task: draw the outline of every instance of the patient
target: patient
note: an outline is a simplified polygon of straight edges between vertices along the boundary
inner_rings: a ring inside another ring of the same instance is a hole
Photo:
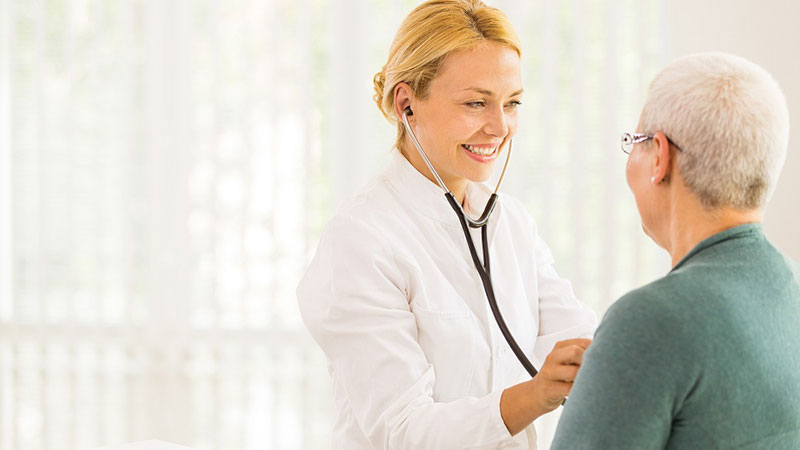
[[[652,81],[636,134],[623,136],[623,150],[629,153],[626,175],[637,204],[645,233],[671,254],[673,268],[667,275],[622,297],[607,312],[587,353],[556,432],[552,449],[800,449],[800,269],[769,243],[759,222],[785,159],[789,126],[786,102],[775,80],[760,67],[737,56],[716,53],[688,56],[671,63]]]

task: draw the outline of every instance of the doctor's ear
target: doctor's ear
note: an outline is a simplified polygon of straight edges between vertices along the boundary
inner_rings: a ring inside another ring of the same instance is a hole
[[[411,87],[405,82],[399,82],[394,89],[394,105],[395,113],[398,119],[402,119],[403,112],[409,117],[413,116],[413,111],[410,106],[414,97]]]

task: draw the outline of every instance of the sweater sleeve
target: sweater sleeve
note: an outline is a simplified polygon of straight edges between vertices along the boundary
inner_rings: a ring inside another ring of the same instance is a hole
[[[552,446],[552,450],[609,449],[663,449],[669,437],[672,420],[679,406],[679,399],[693,378],[689,343],[681,338],[681,331],[685,325],[678,314],[668,308],[669,298],[656,298],[646,292],[636,291],[619,300],[607,313],[596,333],[594,341],[586,353],[582,366],[560,420]]]

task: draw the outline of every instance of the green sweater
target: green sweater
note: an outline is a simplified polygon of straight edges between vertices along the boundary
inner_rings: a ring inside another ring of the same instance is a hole
[[[665,277],[621,297],[606,314],[587,353],[558,426],[552,450],[607,449],[800,449],[800,270],[767,241],[759,224],[747,224],[721,232],[699,243]]]

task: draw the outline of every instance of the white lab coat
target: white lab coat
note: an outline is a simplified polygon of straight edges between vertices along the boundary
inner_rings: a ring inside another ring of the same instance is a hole
[[[533,425],[512,438],[500,416],[499,403],[502,390],[530,378],[507,345],[494,320],[458,220],[438,186],[424,177],[398,152],[386,171],[373,180],[333,218],[323,231],[317,253],[297,289],[302,318],[329,360],[329,371],[333,381],[337,414],[332,445],[336,449],[454,449],[537,448]],[[551,253],[537,233],[536,225],[521,203],[502,194],[488,225],[491,274],[499,307],[512,333],[537,368],[558,340],[591,336],[597,323],[594,313],[575,299],[570,283],[556,274]],[[471,183],[466,192],[465,210],[476,218],[491,193],[483,184]],[[482,257],[480,234],[476,229],[472,236]]]

